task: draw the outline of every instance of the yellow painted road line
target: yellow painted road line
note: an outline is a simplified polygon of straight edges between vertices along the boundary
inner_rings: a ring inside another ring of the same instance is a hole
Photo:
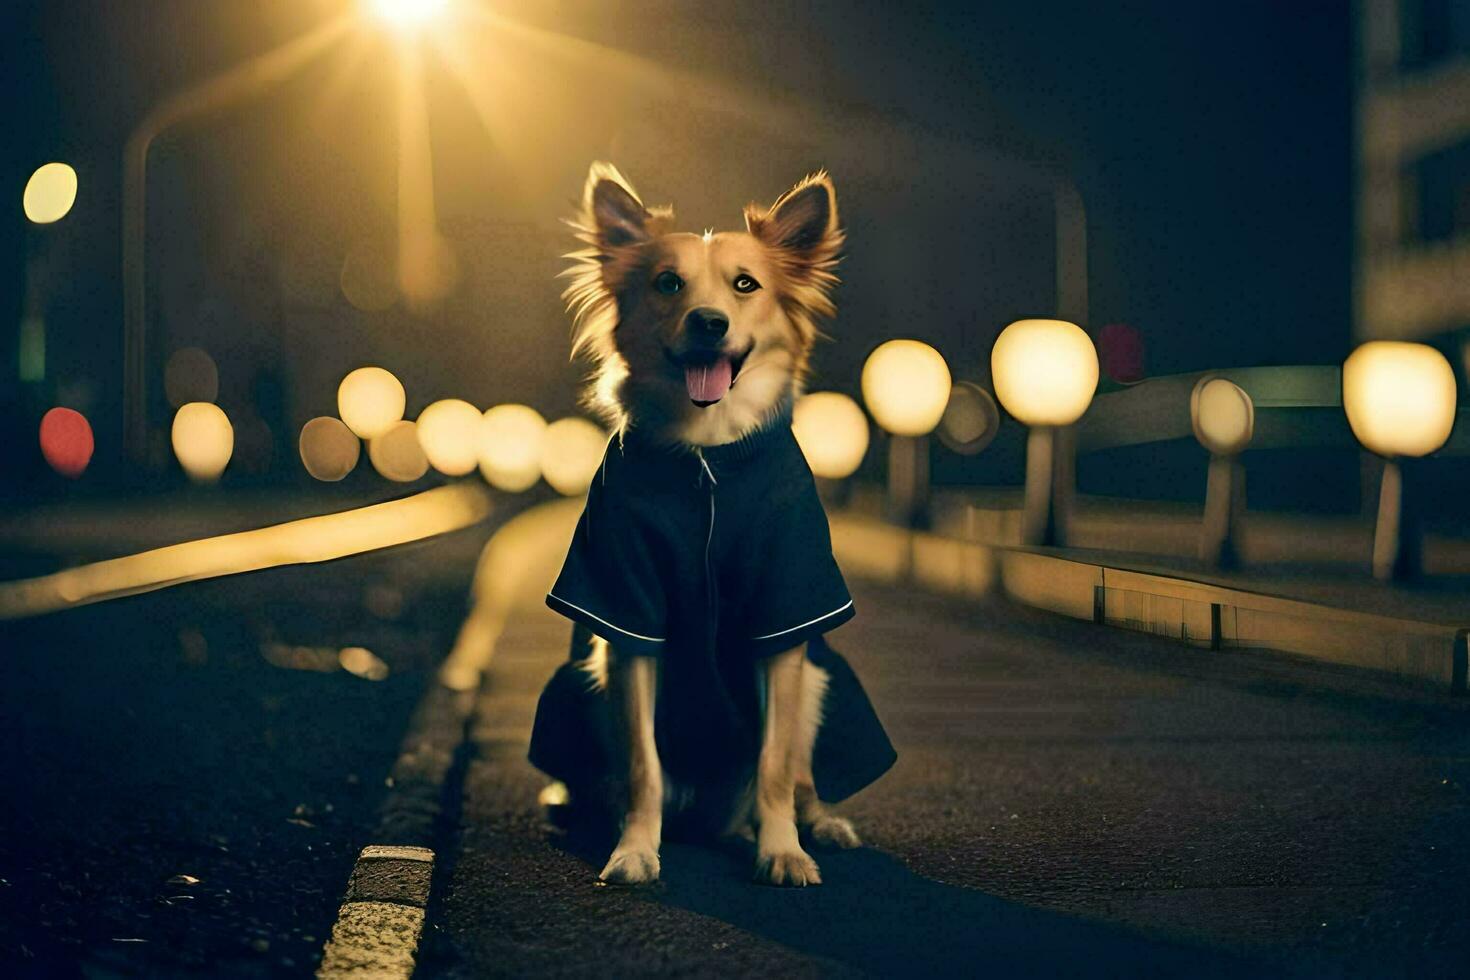
[[[342,978],[409,978],[413,973],[417,948],[422,932],[434,862],[434,851],[419,847],[368,846],[362,850],[352,873],[347,892],[316,975],[323,980]]]
[[[181,543],[133,555],[80,566],[38,578],[0,584],[0,620],[32,616],[76,606],[150,591],[188,582],[285,565],[322,562],[420,540],[471,526],[490,514],[491,496],[484,487],[468,482],[432,489],[406,498],[248,531]]]

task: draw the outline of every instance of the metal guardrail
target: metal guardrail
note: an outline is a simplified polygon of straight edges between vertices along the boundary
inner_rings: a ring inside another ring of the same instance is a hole
[[[1314,447],[1358,448],[1344,413],[1341,398],[1341,368],[1336,366],[1286,366],[1227,369],[1150,378],[1127,389],[1099,395],[1077,426],[1077,451],[1087,453],[1125,446],[1193,437],[1189,397],[1196,383],[1204,376],[1220,376],[1240,386],[1254,401],[1256,430],[1250,448],[1276,449]],[[1470,407],[1460,407],[1450,440],[1435,456],[1470,456]]]

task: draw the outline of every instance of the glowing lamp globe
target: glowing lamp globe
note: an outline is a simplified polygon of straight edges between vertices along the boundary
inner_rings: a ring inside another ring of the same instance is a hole
[[[915,437],[926,435],[934,429],[944,412],[950,393],[951,375],[942,355],[932,347],[918,340],[891,340],[879,346],[868,358],[862,371],[861,386],[864,402],[878,424],[892,435]]]
[[[869,429],[867,417],[852,398],[837,392],[813,392],[802,397],[795,405],[792,424],[793,432],[815,476],[831,479],[846,479],[861,465],[869,444]]]
[[[45,413],[40,424],[39,439],[43,457],[53,470],[65,477],[75,479],[84,472],[94,452],[94,436],[89,423],[81,413],[68,408],[56,407]]]
[[[48,224],[59,220],[69,212],[75,201],[78,185],[77,175],[74,169],[65,163],[53,162],[44,165],[36,170],[27,182],[23,195],[23,209],[28,219],[37,224]]]
[[[605,454],[609,436],[601,427],[583,418],[567,417],[552,423],[547,427],[542,444],[541,471],[546,480],[557,492],[570,497],[578,496],[587,491]]]
[[[423,477],[430,466],[419,441],[415,424],[406,420],[391,424],[387,431],[368,442],[369,461],[380,475],[393,482],[413,482]]]
[[[463,476],[475,470],[479,460],[480,432],[482,416],[479,410],[469,403],[458,399],[444,399],[430,404],[420,415],[417,422],[417,433],[420,444],[430,465],[443,474],[449,476]]]
[[[1001,332],[994,345],[991,358],[992,375],[996,396],[1007,411],[1022,423],[1032,426],[1066,426],[1078,420],[1090,405],[1099,380],[1099,364],[1096,349],[1085,331],[1070,322],[1048,319],[1028,319],[1013,322]]]
[[[328,417],[318,417],[307,422],[302,429],[299,441],[299,451],[305,468],[315,479],[325,482],[337,482],[346,477],[355,467],[360,457],[361,447],[357,436],[339,419]]]
[[[192,402],[181,406],[175,414],[171,431],[171,441],[175,455],[184,471],[193,482],[206,483],[216,481],[229,463],[234,447],[234,432],[227,416],[217,405],[204,402]]]
[[[1453,370],[1447,359],[1431,346],[1407,342],[1373,341],[1358,347],[1344,363],[1342,378],[1343,405],[1353,434],[1366,449],[1385,457],[1420,457],[1434,452],[1445,444],[1453,427],[1456,402],[1456,383]]]
[[[1248,446],[1253,436],[1254,414],[1253,401],[1243,389],[1226,379],[1217,377],[1205,377],[1197,383],[1191,394],[1191,415],[1194,434],[1201,445],[1216,456],[1236,456]]]
[[[478,462],[481,473],[490,485],[509,492],[521,492],[534,486],[541,476],[542,447],[548,424],[539,413],[526,405],[506,404],[492,407],[484,413],[480,424]]]
[[[403,417],[406,401],[405,390],[397,378],[388,371],[379,367],[363,367],[350,372],[341,382],[338,392],[338,414],[347,427],[360,438],[370,440],[381,434]]]

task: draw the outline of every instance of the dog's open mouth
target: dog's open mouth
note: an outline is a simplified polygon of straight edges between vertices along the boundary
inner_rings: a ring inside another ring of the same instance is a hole
[[[700,407],[707,407],[720,401],[733,386],[746,359],[753,348],[753,344],[738,355],[723,351],[708,351],[696,350],[677,355],[666,351],[670,359],[684,371],[686,386],[691,402]]]

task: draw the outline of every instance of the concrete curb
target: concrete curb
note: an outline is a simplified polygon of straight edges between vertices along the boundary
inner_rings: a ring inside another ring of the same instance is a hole
[[[911,585],[941,594],[971,597],[1000,593],[1017,602],[1078,619],[1169,637],[1208,649],[1247,648],[1267,650],[1371,670],[1444,693],[1465,694],[1470,611],[1463,626],[1378,615],[1309,601],[1230,587],[1033,549],[994,546],[901,528],[839,512],[831,517],[834,553],[847,573],[880,582]]]

